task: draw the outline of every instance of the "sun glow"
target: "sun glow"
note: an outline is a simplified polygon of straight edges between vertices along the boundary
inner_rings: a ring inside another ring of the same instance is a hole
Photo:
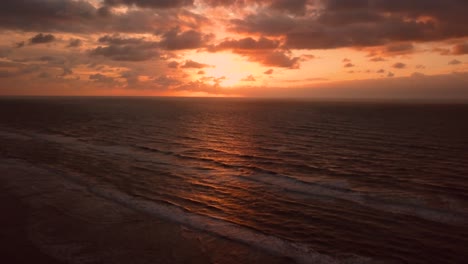
[[[210,82],[219,84],[224,87],[233,87],[247,84],[247,83],[242,80],[251,75],[256,76],[254,75],[260,76],[262,69],[255,63],[247,61],[242,57],[238,55],[230,53],[196,53],[190,56],[190,59],[201,63],[211,65],[203,70],[204,74],[202,75],[198,74],[199,71],[193,71],[192,78],[197,80],[202,79],[206,80],[210,78]],[[255,81],[248,84],[255,85]]]

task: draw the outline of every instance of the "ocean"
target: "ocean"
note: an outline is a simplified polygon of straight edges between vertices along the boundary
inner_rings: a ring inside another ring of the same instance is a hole
[[[30,188],[30,201],[52,205],[62,212],[84,199],[87,216],[100,212],[101,201],[111,204],[113,210],[134,210],[191,231],[191,238],[198,238],[196,247],[204,247],[205,235],[244,246],[247,251],[238,251],[235,262],[230,254],[216,255],[215,249],[203,251],[208,262],[214,263],[256,262],[260,260],[241,256],[253,252],[262,252],[285,263],[464,263],[468,258],[468,105],[400,102],[356,102],[223,98],[32,98],[0,98],[0,167],[5,173],[16,168],[23,172],[19,178],[2,176],[14,192],[25,194],[23,188]],[[74,253],[71,263],[85,255],[90,264],[103,256],[98,252],[84,252]],[[74,241],[73,234],[56,231],[53,236],[63,241]],[[64,200],[53,194],[64,189],[74,199]],[[44,250],[58,257],[66,252],[43,246]],[[86,238],[82,238],[74,247],[86,247]],[[150,239],[162,241],[170,234]],[[36,233],[55,225],[43,225]],[[138,255],[132,258],[134,263],[141,263]],[[109,221],[114,221],[113,214],[105,214]],[[180,262],[175,256],[166,263]],[[41,236],[35,235],[36,242],[41,244]],[[102,242],[99,248],[113,247]],[[125,216],[119,215],[119,222],[125,222]],[[54,185],[56,192],[45,192]]]

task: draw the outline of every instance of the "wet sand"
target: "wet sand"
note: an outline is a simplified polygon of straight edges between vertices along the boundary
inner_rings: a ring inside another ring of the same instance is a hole
[[[10,263],[291,263],[290,259],[273,256],[268,253],[216,236],[145,214],[95,196],[81,186],[62,180],[59,176],[21,161],[0,158],[0,209],[2,213],[0,235],[3,263]]]

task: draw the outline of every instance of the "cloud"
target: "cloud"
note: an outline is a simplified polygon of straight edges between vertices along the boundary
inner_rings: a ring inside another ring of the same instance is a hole
[[[281,35],[286,37],[286,47],[297,49],[327,49],[343,47],[362,47],[383,46],[398,42],[405,43],[416,41],[439,41],[468,35],[468,20],[461,10],[468,7],[468,2],[453,0],[444,1],[436,0],[424,1],[420,0],[410,1],[411,5],[400,1],[364,0],[346,2],[335,0],[317,0],[314,7],[316,12],[307,16],[292,17],[287,14],[273,14],[261,9],[259,13],[247,15],[244,19],[231,19],[231,30],[236,32],[251,33],[266,35]],[[389,52],[411,52],[411,44],[397,44],[389,47]]]
[[[276,40],[272,40],[267,38],[262,37],[257,40],[251,37],[241,39],[237,40],[225,40],[220,43],[216,45],[211,46],[208,48],[210,51],[233,50],[237,53],[244,53],[250,50],[269,50],[279,48],[280,42]]]
[[[176,78],[171,77],[166,75],[162,75],[157,78],[153,80],[153,83],[158,85],[161,88],[165,89],[169,89],[170,87],[182,84],[182,82]]]
[[[463,44],[458,44],[453,47],[453,51],[452,54],[457,55],[461,55],[468,54],[468,43],[461,43]]]
[[[89,79],[96,82],[103,83],[113,83],[115,82],[114,78],[98,73],[97,74],[93,74],[89,76]]]
[[[158,56],[159,52],[156,49],[139,45],[112,45],[106,46],[100,46],[90,51],[90,56],[100,56],[109,58],[113,60],[120,61],[143,61],[151,59]]]
[[[403,63],[399,62],[396,63],[391,66],[396,69],[402,69],[406,68],[407,65]]]
[[[344,64],[345,69],[346,68],[350,68],[355,66],[355,65],[351,63],[348,63]]]
[[[105,0],[104,3],[110,6],[123,5],[131,6],[133,5],[141,7],[154,8],[176,8],[180,7],[193,5],[194,0]]]
[[[190,30],[182,32],[177,28],[165,32],[161,35],[162,39],[160,42],[160,47],[167,50],[176,50],[195,49],[203,47],[206,43],[208,41],[214,37],[211,35],[205,35],[200,32],[194,30]]]
[[[199,69],[204,68],[211,67],[210,65],[196,62],[191,60],[187,60],[182,66],[182,68],[192,68]]]
[[[384,58],[380,57],[373,57],[375,58],[371,58],[370,61],[375,62],[381,62],[386,61]]]
[[[17,48],[21,48],[25,46],[25,41],[22,41],[15,44],[16,49]]]
[[[395,76],[396,75],[392,72],[388,72],[387,77],[389,77],[390,78]]]
[[[241,80],[241,81],[246,82],[255,82],[256,80],[254,76],[252,75],[250,75],[242,79]]]
[[[56,40],[55,36],[51,34],[47,34],[39,33],[30,39],[29,42],[31,45],[40,44],[50,43]]]
[[[265,70],[264,74],[269,75],[273,74],[274,70],[272,69],[270,69],[266,71]]]
[[[118,45],[135,44],[140,44],[145,42],[144,38],[129,38],[123,37],[117,34],[118,35],[105,35],[99,38],[98,41],[98,42],[102,43]]]
[[[73,48],[74,47],[80,47],[83,43],[81,39],[80,39],[73,38],[69,40],[69,43],[67,47]]]
[[[113,60],[120,61],[144,61],[160,56],[159,47],[159,43],[152,41],[147,41],[142,38],[128,38],[118,35],[111,36],[105,35],[98,39],[99,43],[107,44],[107,46],[99,46],[91,50],[90,53],[91,56],[101,56],[109,58]]]
[[[179,63],[176,61],[172,61],[167,64],[168,68],[175,69],[177,69],[179,67]]]
[[[281,12],[288,12],[294,14],[301,15],[305,15],[307,7],[307,4],[308,0],[273,0],[272,2],[271,0],[270,8]]]
[[[397,43],[395,44],[390,44],[386,46],[386,50],[385,50],[387,54],[395,55],[396,54],[403,54],[410,53],[414,51],[414,45],[411,43]]]
[[[456,59],[453,59],[455,60],[451,60],[451,61],[447,63],[450,65],[457,65],[462,63],[462,62]]]
[[[273,51],[275,52],[260,53],[251,56],[250,59],[254,61],[257,61],[266,66],[279,67],[294,69],[298,69],[300,66],[300,57],[291,57],[280,51]]]
[[[385,70],[383,69],[379,69],[379,70],[375,72],[377,73],[385,73]]]

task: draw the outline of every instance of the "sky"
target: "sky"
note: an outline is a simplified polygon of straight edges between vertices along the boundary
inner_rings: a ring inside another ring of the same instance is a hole
[[[468,1],[462,0],[181,0],[1,0],[0,8],[0,95],[157,96],[209,96],[331,98],[468,99]]]

